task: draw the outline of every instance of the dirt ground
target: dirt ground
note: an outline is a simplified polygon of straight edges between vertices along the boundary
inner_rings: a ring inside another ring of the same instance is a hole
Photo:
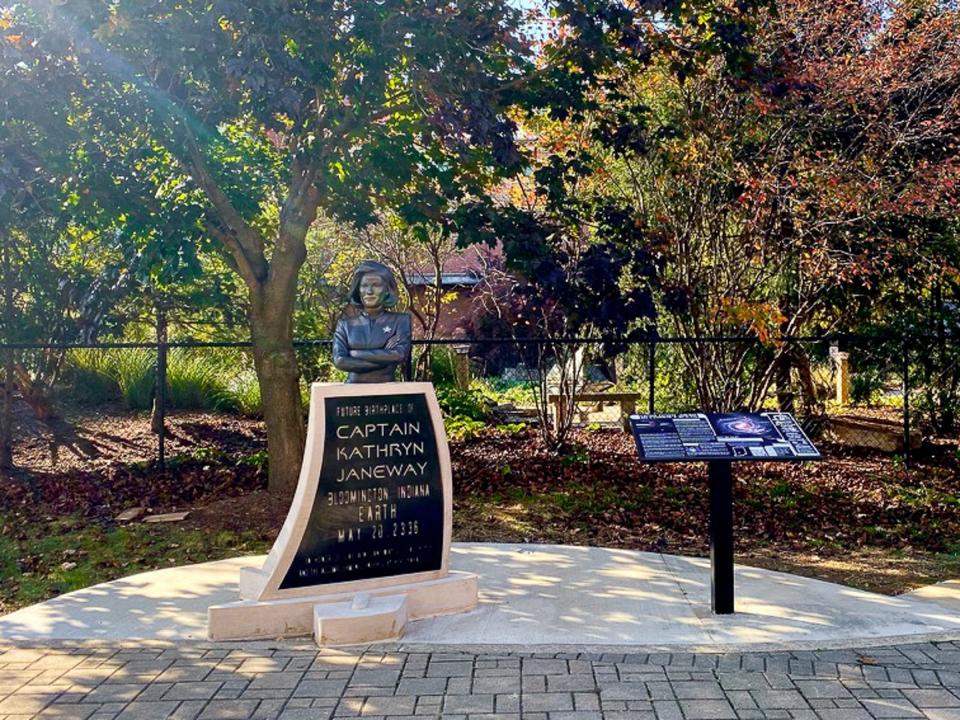
[[[44,523],[55,532],[65,518],[113,527],[119,511],[140,506],[153,513],[189,509],[191,516],[170,531],[214,537],[242,537],[246,550],[261,551],[270,545],[286,514],[289,498],[267,494],[263,429],[258,422],[227,415],[183,413],[168,418],[167,467],[162,473],[155,463],[156,438],[150,430],[148,415],[101,407],[95,413],[74,408],[56,427],[23,432],[14,453],[19,470],[0,481],[0,518],[14,555]],[[896,457],[824,446],[825,461],[800,464],[742,464],[737,467],[735,529],[739,562],[806,575],[891,594],[960,574],[960,498],[957,494],[957,451],[951,444],[927,447],[908,471]],[[708,552],[708,490],[705,469],[698,464],[645,465],[638,462],[632,438],[620,431],[577,432],[572,449],[562,456],[547,451],[532,432],[490,434],[451,446],[455,491],[454,535],[460,541],[568,543],[703,556]],[[197,561],[230,554],[238,545],[194,546],[190,559]],[[42,576],[46,560],[7,564]],[[96,569],[95,580],[126,574],[126,567]],[[148,552],[139,568],[154,563]]]
[[[118,405],[102,405],[92,409],[75,406],[61,407],[61,417],[47,423],[37,422],[26,407],[17,408],[15,433],[18,438],[14,451],[15,466],[29,473],[60,472],[74,470],[90,471],[104,468],[117,463],[131,464],[156,461],[158,449],[158,436],[152,431],[149,413],[128,411]],[[227,414],[173,411],[166,418],[165,449],[167,457],[189,454],[200,448],[214,447],[227,453],[245,451],[252,453],[265,447],[260,421]]]

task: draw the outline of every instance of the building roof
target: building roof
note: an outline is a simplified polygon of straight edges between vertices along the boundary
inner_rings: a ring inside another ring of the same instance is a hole
[[[441,284],[444,286],[472,286],[480,283],[480,277],[478,273],[471,271],[470,272],[456,273],[445,272],[441,273]],[[414,272],[407,275],[407,279],[410,285],[417,286],[423,285],[430,286],[435,285],[436,273],[426,273]]]
[[[500,244],[492,248],[483,244],[474,244],[462,249],[445,260],[441,275],[442,286],[472,286],[479,283],[486,267],[490,264],[490,260],[503,254]],[[426,266],[412,268],[406,273],[408,281],[411,285],[434,285],[436,276],[435,268]]]

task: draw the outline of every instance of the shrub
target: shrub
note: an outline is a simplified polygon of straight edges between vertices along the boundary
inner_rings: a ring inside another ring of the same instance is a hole
[[[455,363],[454,356],[455,354],[451,347],[444,346],[435,346],[430,349],[431,355],[431,373],[433,382],[437,385],[453,385],[456,381]]]
[[[110,371],[118,385],[123,399],[128,408],[140,410],[151,409],[156,371],[156,352],[145,348],[118,348],[108,351]]]
[[[475,439],[488,430],[488,426],[483,420],[476,420],[466,416],[446,416],[444,420],[445,429],[449,438],[455,441],[462,441]]]
[[[227,374],[215,355],[201,351],[193,351],[182,348],[173,348],[168,355],[167,376],[167,403],[170,407],[184,409],[211,410],[232,408],[234,399],[228,389]]]
[[[863,403],[869,406],[875,403],[882,393],[884,386],[884,373],[877,367],[865,367],[853,373],[851,377],[851,400],[856,403]]]
[[[230,404],[232,409],[246,417],[257,418],[262,417],[262,405],[259,382],[253,369],[245,369],[235,376],[229,384],[227,390]]]
[[[656,411],[661,412],[684,412],[696,409],[699,405],[696,393],[696,388],[691,375],[685,367],[679,346],[666,343],[657,344],[654,370]],[[644,395],[649,391],[649,347],[644,344],[633,344],[619,359],[620,367],[617,386],[618,390],[638,392]],[[646,412],[647,403],[645,397],[638,406],[638,412]]]
[[[474,388],[463,390],[447,385],[437,385],[438,402],[445,414],[450,417],[460,417],[478,421],[483,421],[487,420],[492,410],[492,403],[482,392]]]
[[[77,349],[69,352],[66,357],[67,377],[71,385],[72,394],[77,400],[89,404],[95,404],[119,400],[121,396],[121,391],[115,375],[112,371],[110,352],[93,349]]]
[[[470,386],[493,398],[499,403],[510,403],[518,407],[532,407],[536,405],[536,398],[533,383],[525,380],[509,380],[502,378],[495,377],[489,378],[475,379]]]
[[[518,435],[522,434],[528,430],[528,426],[527,423],[521,422],[516,423],[509,423],[497,425],[496,430],[507,435]]]
[[[263,415],[259,383],[248,354],[228,349],[193,349],[176,347],[169,350],[167,364],[166,403],[168,408],[235,412],[254,419]],[[152,409],[156,371],[156,351],[150,348],[116,348],[107,350],[75,350],[68,352],[66,380],[70,383],[72,395],[84,403],[100,403],[121,400],[131,409],[140,410]],[[300,390],[304,408],[310,404],[310,384],[301,381]]]
[[[145,348],[113,348],[108,350],[80,349],[71,351],[67,356],[68,372],[74,396],[81,401],[90,403],[107,402],[120,399],[131,409],[149,409],[152,405],[156,366],[156,352]]]

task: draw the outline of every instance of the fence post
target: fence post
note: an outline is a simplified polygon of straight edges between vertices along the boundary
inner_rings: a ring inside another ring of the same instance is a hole
[[[413,346],[411,343],[410,349],[404,361],[402,373],[404,381],[408,382],[413,380],[413,362],[412,358]]]
[[[656,368],[656,342],[652,340],[648,344],[648,413],[651,414],[655,413],[655,390]]]
[[[453,345],[454,375],[456,387],[460,390],[468,390],[471,382],[470,345],[464,344],[462,345]]]
[[[4,381],[2,391],[2,410],[0,410],[0,470],[10,470],[13,466],[13,398],[14,350],[6,347],[3,352],[4,364]]]
[[[157,353],[155,411],[153,420],[155,429],[158,435],[158,464],[161,472],[165,471],[165,416],[168,344],[167,321],[164,309],[158,307],[156,320]]]
[[[14,352],[13,348],[8,347],[3,350],[4,380],[2,395],[2,409],[0,409],[0,469],[11,469],[13,464],[13,426]],[[3,341],[7,344],[12,343],[14,318],[13,311],[13,283],[8,235],[4,234],[2,244],[2,260],[4,311],[4,326]]]
[[[902,346],[903,365],[902,369],[903,395],[903,431],[904,453],[904,466],[909,468],[911,460],[910,394],[910,372],[909,349],[909,339],[906,331],[904,331]]]

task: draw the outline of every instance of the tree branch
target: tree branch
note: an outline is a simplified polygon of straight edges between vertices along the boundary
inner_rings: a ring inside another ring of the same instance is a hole
[[[251,288],[265,281],[268,275],[269,267],[265,255],[262,237],[251,228],[232,204],[212,175],[197,141],[192,132],[185,128],[187,139],[188,158],[183,161],[214,208],[220,226],[219,231],[214,233],[230,251],[237,263],[238,271]]]

